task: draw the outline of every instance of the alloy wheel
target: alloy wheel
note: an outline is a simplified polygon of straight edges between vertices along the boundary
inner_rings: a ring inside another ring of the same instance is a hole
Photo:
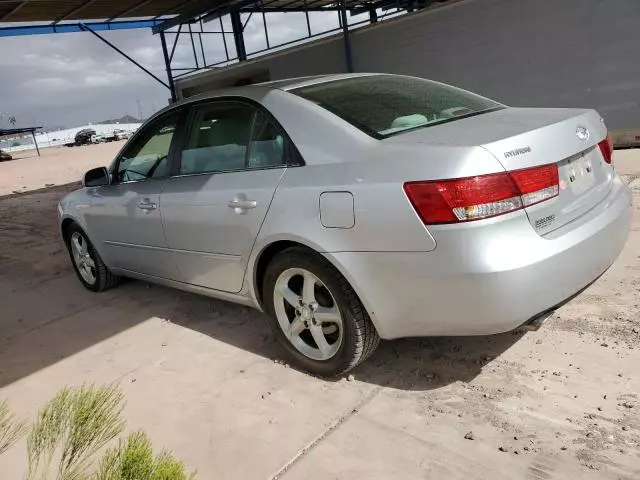
[[[91,285],[95,284],[96,280],[96,265],[94,259],[90,256],[88,241],[83,235],[78,232],[74,232],[71,237],[70,243],[73,259],[79,273],[84,281]]]
[[[273,298],[277,321],[285,336],[298,351],[310,359],[322,361],[332,358],[338,351],[342,343],[344,330],[342,316],[333,295],[324,283],[312,273],[302,268],[291,268],[282,272],[277,279]]]

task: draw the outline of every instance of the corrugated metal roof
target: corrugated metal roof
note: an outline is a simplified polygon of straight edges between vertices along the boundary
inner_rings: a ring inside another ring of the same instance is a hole
[[[196,15],[217,10],[224,10],[234,6],[241,8],[253,7],[254,9],[303,11],[308,8],[318,9],[336,7],[338,3],[336,0],[151,0],[0,0],[0,22],[53,22],[77,20],[100,20],[121,18],[142,18],[181,15]],[[351,8],[372,2],[368,0],[346,0],[347,8]]]
[[[0,0],[0,22],[26,22],[107,19],[134,17],[151,17],[184,13],[183,9],[196,2],[181,0]]]

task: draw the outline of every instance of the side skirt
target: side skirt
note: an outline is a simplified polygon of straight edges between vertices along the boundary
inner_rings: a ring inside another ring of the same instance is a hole
[[[165,286],[222,300],[254,308],[260,311],[263,311],[253,300],[250,296],[221,291],[212,289],[183,282],[176,281],[135,272],[124,269],[109,268],[115,274]]]

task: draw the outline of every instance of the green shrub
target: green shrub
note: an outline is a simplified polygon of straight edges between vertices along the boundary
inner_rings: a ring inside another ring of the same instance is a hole
[[[123,405],[123,395],[115,386],[83,387],[77,388],[64,388],[42,409],[27,439],[29,466],[28,480],[46,478],[54,453],[59,450],[61,455],[58,467],[58,478],[66,480],[83,479],[86,475],[86,471],[94,454],[123,431],[125,423],[121,416]]]
[[[194,474],[188,475],[185,471],[185,467],[183,463],[173,457],[169,452],[163,451],[154,457],[151,442],[147,435],[141,431],[130,434],[126,441],[120,441],[118,446],[108,450],[102,458],[99,470],[92,480],[188,480],[194,478]]]
[[[11,412],[7,403],[5,402],[0,402],[0,455],[13,446],[21,437],[25,435],[28,429],[27,428],[26,423],[17,419]]]
[[[185,465],[165,450],[154,456],[151,441],[145,433],[140,431],[131,434],[124,440],[120,439],[117,446],[108,448],[99,461],[98,471],[90,472],[95,455],[110,442],[123,432],[125,425],[122,415],[125,397],[115,385],[97,387],[92,385],[75,388],[64,388],[41,409],[27,437],[28,472],[26,480],[48,480],[54,464],[55,480],[191,480],[196,474],[186,474]],[[0,402],[0,454],[7,450],[28,431],[25,423],[17,420],[11,413],[6,403]]]

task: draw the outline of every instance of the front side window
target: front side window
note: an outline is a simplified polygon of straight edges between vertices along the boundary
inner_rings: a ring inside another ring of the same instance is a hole
[[[246,165],[246,160],[254,113],[254,109],[247,105],[236,103],[229,103],[205,107],[197,110],[181,156],[180,174],[184,175],[225,171],[242,170]]]
[[[174,112],[149,125],[134,141],[119,158],[115,175],[116,182],[138,181],[150,178],[162,178],[168,176],[170,172],[169,152],[180,115],[180,112]]]
[[[452,121],[502,108],[503,106],[491,100],[454,87],[418,78],[392,75],[372,75],[334,81],[312,85],[291,90],[291,92],[313,102],[335,114],[375,138],[383,138],[406,131]]]

